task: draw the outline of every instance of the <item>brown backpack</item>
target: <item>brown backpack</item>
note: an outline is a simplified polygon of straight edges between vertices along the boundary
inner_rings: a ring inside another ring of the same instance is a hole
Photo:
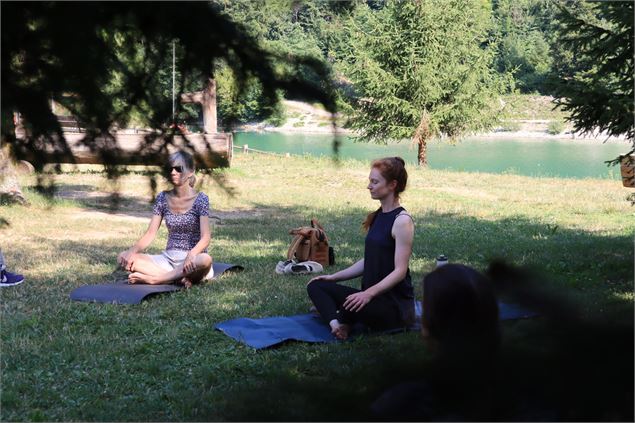
[[[323,228],[316,219],[311,219],[311,227],[302,227],[290,230],[289,233],[294,236],[287,253],[287,259],[294,259],[299,262],[310,261],[314,261],[326,266],[334,263],[333,250],[329,246],[329,240]]]

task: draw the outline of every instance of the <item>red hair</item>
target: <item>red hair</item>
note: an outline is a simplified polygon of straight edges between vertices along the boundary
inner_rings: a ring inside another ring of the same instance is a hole
[[[395,198],[399,199],[399,194],[405,190],[407,183],[408,175],[405,166],[405,161],[400,157],[389,157],[375,160],[371,163],[371,169],[378,169],[383,178],[389,183],[396,180],[396,185],[394,193]],[[366,218],[362,224],[362,228],[367,231],[381,209],[380,208],[375,211],[368,214]]]

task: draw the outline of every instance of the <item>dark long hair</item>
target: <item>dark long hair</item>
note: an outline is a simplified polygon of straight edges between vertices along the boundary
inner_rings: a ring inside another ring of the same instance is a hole
[[[467,348],[481,354],[489,355],[498,349],[500,341],[500,334],[499,311],[493,284],[487,277],[470,267],[459,264],[448,264],[436,269],[423,278],[423,310],[422,323],[429,332],[430,336],[439,342],[442,349],[463,350]]]

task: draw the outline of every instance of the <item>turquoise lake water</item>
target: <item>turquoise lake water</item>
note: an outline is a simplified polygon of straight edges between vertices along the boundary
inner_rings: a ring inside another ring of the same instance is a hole
[[[503,174],[507,173],[540,177],[585,178],[621,179],[619,167],[609,167],[603,163],[629,151],[630,144],[625,141],[612,141],[604,143],[600,140],[502,139],[482,139],[467,139],[454,145],[438,142],[431,142],[428,147],[429,168],[436,169]],[[298,155],[333,156],[333,135],[266,133],[236,133],[234,137],[234,146],[241,146],[247,143],[250,148],[265,151]],[[407,141],[385,145],[357,142],[348,137],[339,137],[340,144],[339,153],[340,158],[350,158],[369,161],[376,158],[397,155],[403,157],[407,163],[416,164],[417,150]]]

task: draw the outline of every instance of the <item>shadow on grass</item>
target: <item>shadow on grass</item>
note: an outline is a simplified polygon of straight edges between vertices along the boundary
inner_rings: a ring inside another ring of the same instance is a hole
[[[255,352],[212,329],[214,324],[230,318],[284,315],[308,312],[309,303],[304,286],[309,277],[275,275],[274,264],[283,259],[291,239],[288,229],[307,225],[312,216],[320,219],[335,249],[337,265],[328,272],[346,267],[362,257],[364,235],[357,230],[367,211],[360,208],[331,212],[295,207],[254,206],[271,211],[265,215],[238,219],[216,226],[211,251],[216,260],[243,265],[246,271],[172,295],[156,297],[135,307],[72,303],[67,295],[74,286],[106,280],[115,267],[116,254],[129,246],[115,239],[83,241],[64,240],[50,243],[46,249],[14,253],[26,268],[35,268],[48,260],[63,260],[60,272],[33,277],[16,289],[3,291],[2,312],[11,314],[11,320],[3,320],[3,420],[28,420],[33,410],[44,410],[43,419],[51,420],[367,420],[369,402],[390,384],[422,376],[428,357],[416,333],[363,338],[348,343],[320,345],[292,343],[270,350]],[[562,291],[582,308],[584,317],[598,322],[632,320],[632,241],[630,236],[604,236],[594,233],[557,228],[520,218],[491,221],[449,214],[415,214],[416,235],[411,268],[420,299],[419,283],[424,273],[431,270],[435,257],[442,252],[455,261],[484,269],[490,259],[501,256],[514,263],[535,266],[549,276],[543,282]],[[581,357],[585,363],[610,362],[605,382],[611,382],[616,368],[632,375],[632,342],[591,348],[578,341],[575,350],[550,355],[549,326],[539,320],[507,323],[504,332],[525,360],[548,361],[549,378],[539,379],[544,373],[531,374],[522,361],[506,363],[507,369],[518,371],[511,383],[532,382],[527,385],[539,390],[558,374],[556,364],[569,354]],[[590,396],[584,395],[571,418],[579,418]],[[593,413],[604,412],[604,396],[598,396]],[[131,199],[129,207],[148,209],[150,205]],[[89,401],[91,409],[72,405]],[[41,356],[62,358],[54,361],[37,358]],[[624,416],[624,410],[618,408],[616,417]],[[152,252],[163,248],[155,242]],[[590,393],[605,385],[595,384]],[[596,356],[587,357],[585,348]],[[538,341],[540,352],[533,354]]]
[[[55,197],[72,201],[84,209],[113,213],[135,217],[150,217],[153,202],[143,198],[130,196],[123,196],[116,192],[112,193],[97,190],[94,186],[89,185],[56,184],[56,192]]]
[[[60,199],[70,201],[87,211],[97,211],[126,216],[134,217],[149,218],[151,217],[154,200],[141,197],[121,195],[115,192],[110,192],[100,191],[95,187],[91,185],[71,184],[56,184],[56,188],[55,199]],[[263,205],[251,211],[221,211],[210,209],[210,216],[213,224],[221,224],[230,223],[234,220],[244,218],[257,218],[264,215],[270,215],[275,212],[275,208],[267,205]]]
[[[560,228],[547,223],[536,222],[520,217],[492,221],[451,214],[431,213],[413,215],[416,226],[411,269],[414,273],[413,280],[420,281],[424,273],[432,270],[436,256],[442,253],[449,257],[451,262],[468,264],[482,270],[494,259],[503,258],[518,265],[530,266],[548,275],[548,281],[560,288],[570,288],[583,295],[588,291],[608,291],[614,294],[626,294],[633,291],[632,267],[630,261],[633,255],[632,239],[629,235],[607,236],[591,232]],[[336,269],[350,265],[363,257],[364,233],[357,229],[368,211],[363,209],[350,209],[345,213],[321,214],[297,207],[276,207],[272,213],[263,218],[240,219],[216,228],[215,240],[233,247],[231,256],[250,267],[252,261],[256,272],[273,272],[276,262],[285,258],[286,250],[291,240],[288,230],[300,226],[308,226],[311,217],[317,217],[324,227],[336,254]],[[256,208],[265,207],[255,203]]]
[[[506,332],[513,341],[507,344],[510,352],[505,357],[504,368],[511,376],[497,392],[512,402],[501,411],[500,418],[532,419],[536,418],[593,419],[618,418],[632,416],[632,386],[625,385],[622,371],[631,374],[633,349],[632,322],[632,243],[629,236],[604,236],[593,233],[560,228],[522,218],[515,218],[492,221],[450,214],[427,213],[413,216],[418,225],[412,260],[413,281],[418,286],[424,273],[430,270],[436,254],[445,253],[453,261],[484,269],[491,259],[503,257],[511,262],[536,268],[543,276],[544,292],[568,298],[577,314],[571,318],[577,327],[555,327],[549,319],[506,323]],[[292,363],[282,368],[270,368],[247,384],[237,387],[225,400],[230,420],[362,420],[370,418],[368,404],[381,391],[376,388],[412,378],[418,373],[408,371],[424,365],[404,352],[403,336],[395,336],[384,344],[377,340],[364,341],[346,346],[313,347],[323,352],[308,368],[299,369]],[[351,231],[368,211],[357,209],[344,213],[318,217],[330,238],[338,259],[337,269],[350,265],[363,254],[363,235]],[[285,230],[305,224],[310,217],[304,209],[287,208],[278,210],[283,219],[274,219],[253,230],[234,226],[224,228],[217,237],[238,244],[252,242],[255,232],[266,234],[265,242],[285,246],[289,239]],[[244,282],[254,279],[263,282],[262,274],[271,272],[276,259],[274,251],[259,256],[250,248],[244,248],[241,258],[248,264]],[[257,307],[241,306],[241,317],[263,317],[261,306],[270,310],[270,315],[306,312],[290,303],[284,310],[260,302]],[[256,286],[244,285],[242,289],[252,289],[255,296],[271,297],[270,290],[296,290],[298,299],[302,290],[287,285],[284,276],[280,282],[263,283]],[[525,389],[550,391],[536,404],[519,404],[536,399],[522,396]],[[582,383],[581,374],[587,374],[592,385],[577,399]],[[263,354],[281,354],[286,347],[294,355],[296,346],[287,345]],[[583,337],[585,331],[600,344],[587,345],[596,341]],[[587,369],[591,362],[596,364],[593,370]],[[541,344],[537,352],[532,342]],[[317,376],[310,368],[320,369]],[[295,282],[304,286],[306,279]],[[241,286],[242,276],[234,286]],[[395,365],[396,356],[402,364]]]

